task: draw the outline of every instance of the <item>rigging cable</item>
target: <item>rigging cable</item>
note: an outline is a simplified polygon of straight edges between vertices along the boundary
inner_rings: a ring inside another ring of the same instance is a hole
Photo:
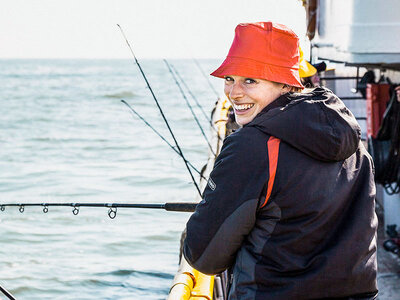
[[[192,181],[196,188],[200,196],[202,195],[199,187],[194,177],[181,149],[165,116],[162,109],[159,104],[157,99],[147,79],[147,78],[138,61],[122,28],[119,24],[117,24],[126,42],[135,61],[135,62],[139,69],[149,89],[158,108],[167,127],[175,143],[176,147],[179,152],[192,179]]]

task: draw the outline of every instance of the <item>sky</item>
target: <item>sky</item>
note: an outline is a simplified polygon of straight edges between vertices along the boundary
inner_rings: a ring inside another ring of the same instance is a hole
[[[121,25],[137,57],[144,58],[220,58],[226,56],[233,38],[236,25],[243,22],[271,21],[287,25],[297,33],[300,39],[300,43],[306,45],[305,30],[305,12],[300,0],[139,0],[0,0],[0,58],[130,58],[131,55],[116,24]]]

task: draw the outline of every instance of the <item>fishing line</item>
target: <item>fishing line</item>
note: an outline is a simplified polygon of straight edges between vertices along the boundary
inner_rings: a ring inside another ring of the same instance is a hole
[[[217,98],[219,98],[219,96],[218,92],[217,92],[209,79],[209,75],[208,77],[206,74],[199,63],[194,57],[193,59],[194,61],[197,66],[203,75],[206,79],[210,87],[214,92]]]
[[[185,82],[182,78],[179,73],[174,66],[171,66],[173,70],[177,75],[184,86],[191,96],[195,102],[197,106],[202,112],[207,121],[209,121],[211,124],[212,122],[212,121],[208,114],[207,114],[199,103],[197,99],[188,87]]]
[[[177,78],[170,65],[166,59],[164,59],[164,61],[168,69],[175,81],[188,107],[202,134],[208,145],[210,150],[213,154],[215,157],[216,155],[202,127],[196,115],[193,110],[193,109],[188,100]]]
[[[177,151],[175,147],[170,144],[157,130],[140,115],[137,111],[133,109],[131,105],[126,102],[126,101],[122,99],[121,102],[125,104],[130,110],[130,111],[142,120],[149,128],[153,130],[153,132],[157,134],[172,150],[180,156],[182,155]],[[186,160],[186,161],[190,167],[204,179],[207,180],[196,167],[195,167],[190,163],[191,162]]]
[[[211,126],[211,129],[218,134],[217,135],[217,136],[220,141],[222,141],[222,139],[219,135],[218,131],[214,126],[210,117],[208,117],[208,116],[202,107],[197,99],[197,97],[192,93],[190,89],[185,82],[176,69],[172,64],[171,66],[172,70],[175,72],[179,79],[182,83],[192,98],[195,102],[198,108],[202,111],[204,116]]]
[[[176,147],[179,152],[192,179],[193,183],[195,186],[201,198],[201,192],[199,187],[195,179],[180,147],[174,135],[164,114],[162,109],[159,104],[157,99],[148,81],[146,76],[141,67],[133,51],[127,38],[126,37],[122,28],[119,24],[117,24],[126,42],[135,61],[152,95],[166,125],[175,143]]]

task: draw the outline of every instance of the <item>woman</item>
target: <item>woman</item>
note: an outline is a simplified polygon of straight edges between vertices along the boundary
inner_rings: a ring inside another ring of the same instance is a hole
[[[187,235],[184,245],[184,256],[194,268],[207,274],[216,274],[228,269],[232,273],[229,299],[295,299],[352,298],[374,299],[377,293],[376,280],[376,234],[377,220],[374,210],[375,190],[372,161],[360,141],[360,129],[353,115],[331,91],[320,87],[306,93],[299,93],[303,87],[300,81],[298,68],[299,62],[298,38],[288,27],[266,21],[262,23],[238,24],[234,40],[225,62],[211,75],[225,79],[225,93],[234,108],[236,121],[243,127],[226,138],[200,202],[187,224]]]

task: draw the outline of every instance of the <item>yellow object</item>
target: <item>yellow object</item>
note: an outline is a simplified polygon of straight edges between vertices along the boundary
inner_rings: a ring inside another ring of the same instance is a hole
[[[223,140],[226,136],[226,124],[228,120],[228,111],[231,105],[229,101],[224,96],[223,100],[221,97],[219,100],[216,104],[215,110],[216,118],[213,119],[213,124],[216,128],[219,139],[218,139],[216,152],[218,155],[220,151],[222,146],[222,142]]]
[[[228,120],[228,111],[230,106],[231,106],[229,101],[226,99],[224,99],[221,103],[221,107],[217,107],[217,112],[219,109],[220,113],[220,117],[218,121],[216,122],[223,121],[225,124]],[[226,124],[221,125],[223,126],[218,126],[217,125],[219,137],[220,136],[225,138],[226,132]],[[219,123],[218,125],[220,125]]]
[[[304,55],[302,50],[300,46],[299,48],[300,54],[299,70],[299,74],[301,78],[313,76],[317,71],[317,69],[313,66],[306,60],[304,59]]]
[[[183,257],[182,258],[181,264],[177,274],[174,279],[174,281],[169,293],[168,300],[213,300],[214,276],[206,275],[202,273],[191,267]]]

